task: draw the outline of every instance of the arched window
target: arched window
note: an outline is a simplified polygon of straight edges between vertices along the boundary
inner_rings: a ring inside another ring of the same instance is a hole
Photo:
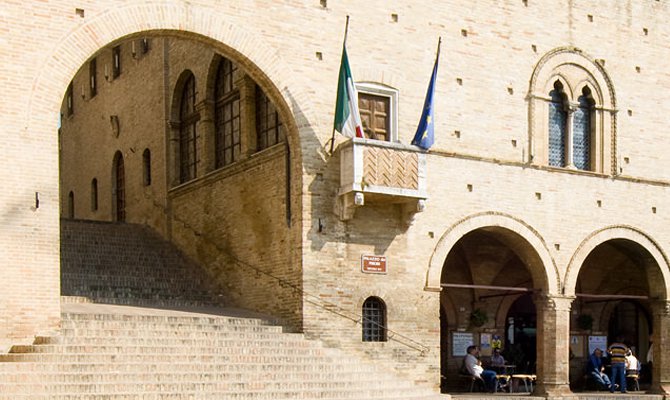
[[[143,182],[144,186],[150,186],[152,178],[151,175],[151,153],[148,148],[144,150],[142,157],[143,165]]]
[[[74,219],[75,215],[75,204],[74,195],[73,191],[70,191],[68,195],[68,211],[67,209],[68,214],[68,218],[73,219]]]
[[[550,51],[539,60],[531,76],[529,98],[529,151],[521,153],[523,158],[535,165],[589,171],[601,174],[617,174],[621,172],[616,159],[616,118],[617,110],[614,86],[605,69],[603,61],[591,58],[584,52],[573,47],[561,47]]]
[[[257,150],[262,150],[284,141],[284,132],[283,125],[278,112],[275,106],[263,91],[260,86],[256,85],[255,93],[256,103],[256,122],[257,144]]]
[[[387,341],[386,328],[386,307],[383,301],[377,297],[370,297],[365,300],[362,309],[362,339],[364,342]]]
[[[97,211],[98,209],[98,183],[97,178],[93,178],[91,182],[91,210],[93,211]]]
[[[548,108],[549,114],[548,118],[549,128],[548,136],[549,140],[549,166],[563,167],[566,165],[565,160],[566,128],[568,114],[565,110],[565,95],[561,83],[557,80],[554,85],[554,89],[549,93],[551,100]]]
[[[199,116],[196,110],[196,88],[194,75],[190,74],[186,80],[181,95],[179,118],[179,162],[180,184],[196,178],[197,174],[197,165],[198,161],[197,146],[198,137],[197,130],[197,123]]]
[[[124,161],[121,152],[117,152],[114,157],[113,178],[113,194],[115,214],[115,221],[125,221],[126,217],[125,202],[125,176]]]
[[[582,94],[578,99],[578,107],[574,110],[573,141],[573,163],[576,168],[584,170],[591,170],[590,158],[591,128],[591,111],[593,102],[590,96],[591,93],[589,87],[583,87]]]
[[[237,69],[236,65],[226,58],[222,58],[218,65],[215,86],[215,167],[218,168],[230,164],[239,159],[241,149],[240,106],[240,94],[235,79]]]

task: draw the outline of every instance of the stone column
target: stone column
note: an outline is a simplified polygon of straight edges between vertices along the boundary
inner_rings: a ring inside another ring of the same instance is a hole
[[[197,125],[198,133],[200,139],[196,145],[199,159],[198,177],[215,170],[215,136],[214,103],[209,100],[203,100],[196,105],[196,109],[199,114],[200,118]]]
[[[566,130],[565,150],[566,164],[565,166],[568,168],[575,168],[573,159],[574,151],[574,113],[578,106],[578,104],[570,103],[566,109],[567,113]]]
[[[652,303],[653,320],[653,333],[652,337],[653,343],[653,359],[652,384],[648,393],[663,394],[670,397],[670,301],[666,300],[658,301]]]
[[[561,398],[572,395],[569,385],[569,352],[570,314],[571,304],[574,298],[560,295],[549,295],[540,293],[533,297],[537,312],[537,383],[533,395],[543,396],[548,399]]]

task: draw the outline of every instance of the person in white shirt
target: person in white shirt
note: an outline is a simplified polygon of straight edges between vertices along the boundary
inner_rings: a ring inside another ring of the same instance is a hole
[[[494,392],[497,384],[497,375],[495,371],[489,370],[484,370],[479,359],[477,357],[479,354],[479,347],[472,345],[467,348],[467,354],[464,359],[464,363],[467,370],[471,375],[482,379],[484,382],[488,391]]]
[[[629,349],[626,355],[626,374],[627,376],[634,375],[638,375],[641,367],[641,365],[639,361],[633,354],[631,350]]]

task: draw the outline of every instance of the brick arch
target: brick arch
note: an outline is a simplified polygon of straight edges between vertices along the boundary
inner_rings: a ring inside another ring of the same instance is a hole
[[[663,250],[650,236],[635,228],[628,226],[610,226],[594,232],[582,241],[573,255],[568,265],[564,281],[564,293],[569,296],[574,295],[579,273],[587,257],[597,246],[611,240],[620,239],[631,241],[649,253],[657,267],[647,273],[652,272],[654,276],[648,276],[651,295],[659,298],[665,300],[669,299],[668,293],[670,286],[670,270],[667,256]]]
[[[453,247],[467,234],[479,229],[486,229],[498,233],[500,237],[507,238],[504,242],[512,248],[529,269],[535,288],[540,289],[549,294],[560,294],[560,277],[554,261],[551,256],[544,240],[537,231],[521,220],[503,213],[488,212],[469,216],[451,226],[441,237],[431,257],[428,269],[425,290],[440,290],[442,272],[444,263]]]
[[[235,55],[252,74],[254,78],[265,83],[265,87],[271,87],[273,99],[282,101],[277,105],[283,115],[292,115],[287,120],[287,138],[295,160],[301,160],[300,129],[311,126],[306,115],[312,115],[307,95],[301,91],[291,74],[292,69],[287,67],[278,53],[259,38],[238,25],[234,25],[226,21],[226,16],[221,10],[207,5],[165,0],[158,2],[111,7],[91,18],[59,40],[57,45],[47,57],[33,83],[25,118],[26,131],[37,135],[54,126],[54,118],[47,117],[58,114],[63,96],[72,78],[84,62],[98,50],[119,39],[143,33],[168,34],[196,40],[210,45],[222,53]]]

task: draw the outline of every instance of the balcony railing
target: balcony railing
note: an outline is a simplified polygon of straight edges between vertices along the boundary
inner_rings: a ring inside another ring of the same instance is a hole
[[[340,153],[340,187],[336,207],[336,211],[342,220],[348,220],[353,217],[356,209],[367,204],[402,204],[405,211],[411,214],[422,211],[425,207],[426,193],[426,163],[425,154],[415,147],[401,144],[365,139],[355,138],[342,144],[338,149]]]

